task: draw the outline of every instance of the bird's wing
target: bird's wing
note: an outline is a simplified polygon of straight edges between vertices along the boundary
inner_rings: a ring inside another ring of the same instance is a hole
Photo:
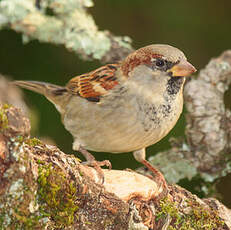
[[[81,97],[93,102],[98,102],[100,101],[100,97],[107,94],[109,90],[113,89],[118,83],[118,82],[115,76],[115,73],[119,66],[119,64],[108,64],[88,73],[77,76],[73,78],[67,83],[66,87],[68,91]]]

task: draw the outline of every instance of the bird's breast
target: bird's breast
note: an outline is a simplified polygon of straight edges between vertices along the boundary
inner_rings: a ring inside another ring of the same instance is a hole
[[[84,99],[73,97],[67,106],[65,115],[64,116],[64,124],[66,128],[82,146],[90,150],[106,152],[128,152],[137,150],[151,145],[157,142],[165,136],[174,126],[182,111],[182,97],[177,97],[173,100],[161,100],[158,104],[156,100],[153,101],[142,99],[133,95],[134,96],[122,97],[117,97],[114,101],[99,103],[88,102]]]

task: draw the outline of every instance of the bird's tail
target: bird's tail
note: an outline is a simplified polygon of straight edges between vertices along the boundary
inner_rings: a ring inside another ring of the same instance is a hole
[[[16,85],[21,87],[38,93],[43,95],[55,105],[57,109],[61,112],[61,111],[64,105],[65,107],[67,97],[68,97],[67,89],[64,87],[48,83],[36,81],[14,81],[13,83]]]

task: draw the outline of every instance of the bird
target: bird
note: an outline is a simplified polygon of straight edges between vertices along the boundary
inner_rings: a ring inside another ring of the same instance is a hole
[[[153,44],[138,49],[131,53],[121,61],[113,64],[107,64],[87,73],[74,77],[64,86],[60,86],[49,83],[34,81],[14,81],[15,85],[34,91],[43,95],[54,104],[61,115],[62,121],[65,127],[73,136],[73,150],[81,152],[86,159],[88,164],[99,168],[104,165],[110,166],[110,162],[106,160],[102,162],[97,161],[89,151],[101,152],[118,153],[133,152],[134,158],[145,166],[154,173],[156,179],[161,186],[167,187],[167,183],[161,172],[147,161],[145,154],[147,147],[156,143],[166,136],[175,125],[182,112],[183,106],[183,87],[185,82],[185,78],[196,72],[196,68],[188,62],[183,52],[177,48],[164,44]]]

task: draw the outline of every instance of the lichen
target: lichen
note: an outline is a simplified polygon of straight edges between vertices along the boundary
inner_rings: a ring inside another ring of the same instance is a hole
[[[9,190],[9,194],[12,198],[17,199],[22,198],[23,192],[24,192],[23,187],[24,187],[23,183],[23,179],[19,178],[21,179],[17,179],[19,180],[13,182],[10,187]]]
[[[24,141],[25,137],[20,135],[18,136],[13,140],[11,141],[13,142],[17,142],[22,143]]]
[[[171,183],[177,183],[182,179],[187,178],[190,180],[198,174],[196,167],[187,159],[184,156],[179,149],[174,151],[173,150],[165,152],[162,152],[156,155],[149,158],[149,161],[159,168],[160,168],[168,182]],[[185,144],[184,147],[185,149]]]
[[[33,191],[28,187],[26,185],[26,179],[19,178],[18,180],[14,181],[9,189],[9,192],[4,195],[0,201],[3,204],[0,209],[0,229],[23,229],[27,230],[36,229],[44,229],[42,223],[38,221],[44,217],[38,212],[31,213],[28,208],[29,202],[33,199],[34,195]]]
[[[170,217],[171,219],[170,225],[168,227],[169,230],[209,230],[218,229],[224,225],[224,223],[215,210],[210,210],[201,204],[195,201],[189,200],[185,203],[187,203],[187,207],[184,207],[184,212],[179,206],[178,208],[177,203],[176,203],[165,198],[166,199],[161,200],[160,202],[160,206],[158,211],[156,214],[156,221],[160,221],[162,219],[163,221]]]
[[[67,177],[62,170],[57,167],[51,165],[41,164],[39,168],[38,185],[39,185],[38,192],[38,198],[40,206],[40,212],[44,215],[49,216],[55,223],[57,227],[62,228],[60,227],[70,226],[78,216],[77,215],[77,210],[78,210],[76,193],[77,191],[75,183],[71,181],[68,181]]]
[[[112,45],[111,43],[111,39],[122,47],[131,49],[130,45],[130,41],[128,37],[121,37],[109,36],[108,31],[99,31],[92,16],[87,12],[86,8],[93,6],[93,0],[59,0],[39,1],[38,5],[30,0],[20,0],[22,1],[14,0],[10,1],[6,0],[0,0],[0,26],[5,26],[23,34],[23,41],[28,42],[33,39],[37,39],[42,42],[46,42],[63,45],[68,49],[78,53],[84,58],[90,59],[94,58],[100,60],[110,49]],[[49,9],[54,14],[52,15],[46,14]]]
[[[7,104],[3,104],[0,108],[0,131],[2,131],[8,128],[8,120],[6,112],[7,110],[10,106]]]
[[[1,230],[4,229],[3,227],[7,228],[10,224],[11,223],[11,219],[6,210],[4,209],[6,208],[1,207],[0,212],[0,228]]]
[[[0,197],[0,215],[0,229],[23,229],[27,230],[36,229],[44,229],[44,224],[41,220],[45,217],[39,212],[37,202],[36,204],[36,199],[37,183],[33,181],[31,172],[28,162],[29,160],[27,152],[25,149],[25,141],[28,140],[24,137],[18,136],[10,138],[9,143],[9,148],[11,152],[11,159],[15,161],[4,173],[3,177],[11,181],[8,189],[6,193]]]

